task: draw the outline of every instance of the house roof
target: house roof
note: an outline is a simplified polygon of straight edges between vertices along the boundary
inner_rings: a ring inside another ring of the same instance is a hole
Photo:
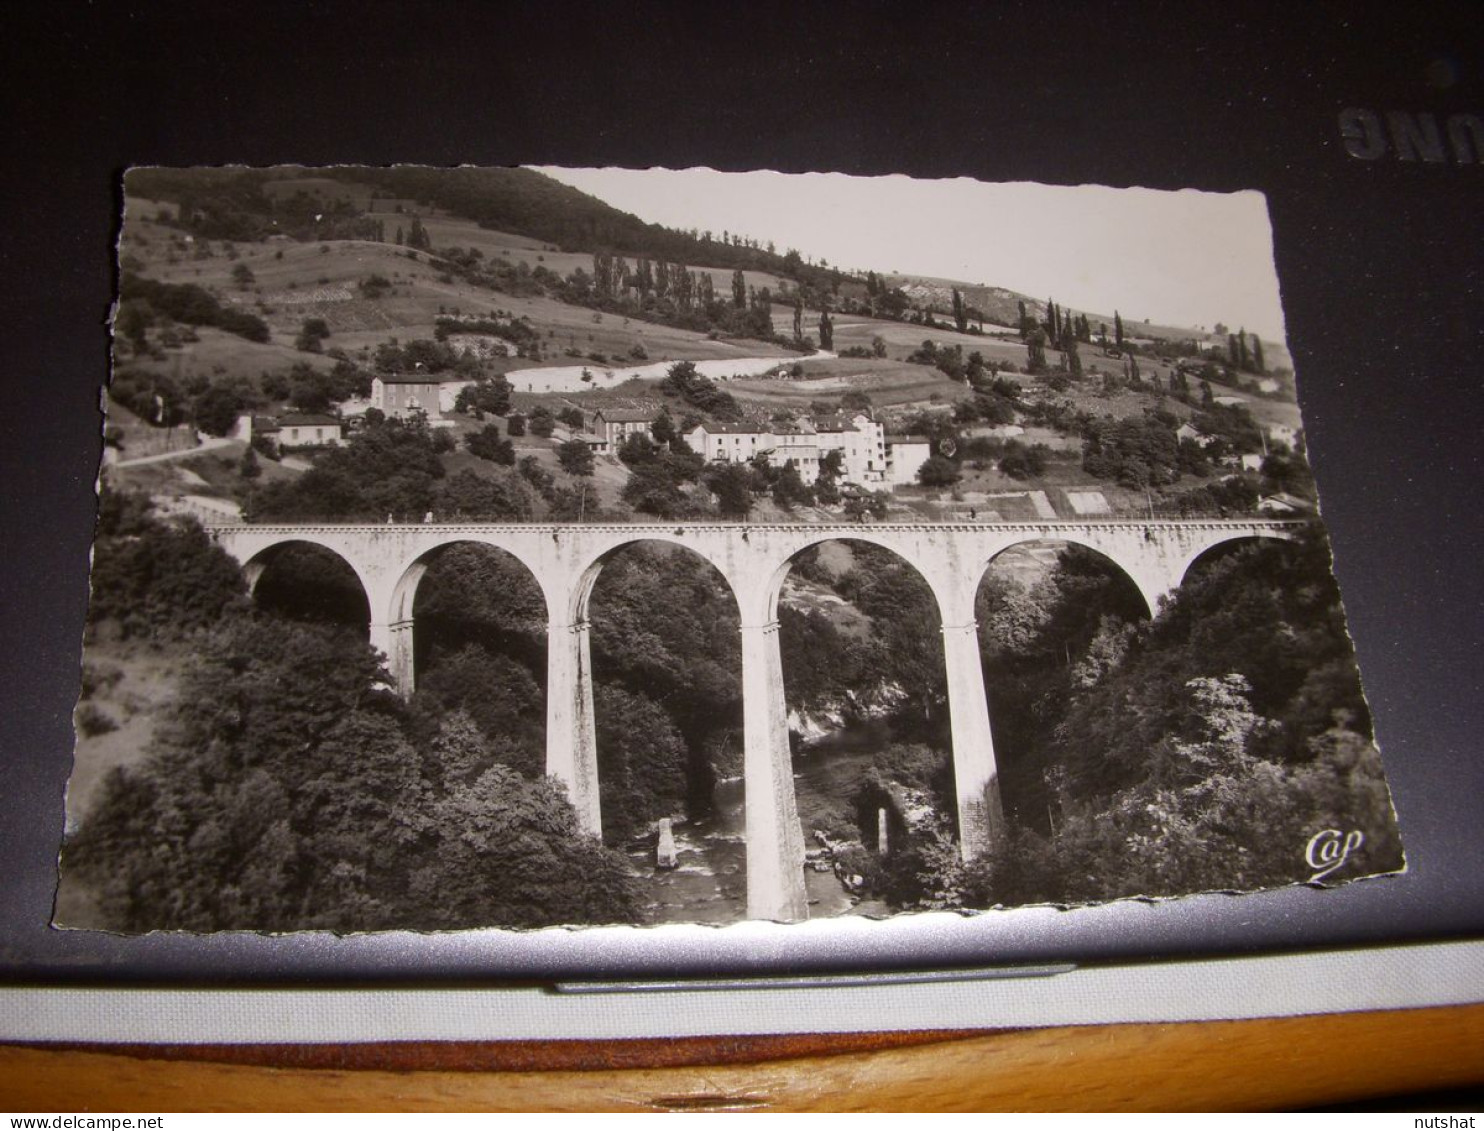
[[[752,424],[741,424],[737,423],[725,424],[703,422],[695,426],[699,429],[714,434],[772,434],[773,430],[769,427]]]
[[[820,417],[814,420],[814,427],[817,432],[847,432],[859,430],[855,422],[855,417],[833,416]]]
[[[932,440],[928,437],[919,435],[895,434],[887,434],[885,437],[886,443],[900,445],[905,444],[913,444],[930,445]]]
[[[288,414],[279,418],[279,427],[306,426],[340,426],[342,422],[339,418],[325,414]]]
[[[437,385],[442,383],[436,375],[425,373],[402,374],[376,374],[375,379],[389,385],[405,385],[409,384],[428,385]]]

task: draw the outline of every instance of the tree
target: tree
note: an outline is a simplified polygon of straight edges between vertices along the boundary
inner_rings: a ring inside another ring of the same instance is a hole
[[[505,416],[510,410],[512,390],[508,381],[504,376],[498,375],[491,378],[481,378],[459,390],[455,403],[455,411],[470,414],[486,413],[497,416]],[[512,431],[511,435],[523,434]]]
[[[101,491],[97,537],[94,542],[88,622],[90,632],[107,621],[121,637],[174,640],[215,624],[245,604],[246,591],[240,568],[193,520],[167,523],[153,516],[148,499],[105,488]]]
[[[649,429],[656,444],[667,446],[676,440],[681,438],[681,434],[676,425],[667,407],[664,407]]]
[[[251,481],[261,477],[262,471],[256,452],[250,446],[244,453],[239,463],[239,474],[244,480]]]
[[[739,310],[745,309],[747,302],[747,288],[744,273],[740,268],[733,272],[731,283],[733,308]]]
[[[600,778],[603,784],[604,836],[609,844],[619,844],[643,832],[658,818],[684,812],[687,795],[688,748],[668,712],[641,691],[632,691],[613,684],[599,684],[595,689],[595,714]]]
[[[527,425],[532,435],[548,439],[553,433],[555,428],[555,419],[549,410],[544,405],[535,407],[528,418]]]
[[[655,463],[659,457],[660,449],[648,436],[641,432],[634,432],[626,436],[617,453],[618,459],[627,466],[633,467]]]
[[[1121,350],[1124,345],[1124,328],[1120,313],[1115,309],[1115,321],[1114,325],[1115,335],[1115,345]]]
[[[213,436],[225,436],[236,426],[238,418],[244,411],[249,410],[257,399],[250,388],[242,381],[224,382],[208,386],[194,401],[194,415],[196,426],[201,430]]]
[[[238,290],[245,291],[255,283],[255,275],[247,264],[239,262],[232,269],[231,276]]]
[[[793,308],[793,342],[798,347],[803,341],[802,321],[803,317],[803,299],[801,294],[796,293]]]
[[[1064,334],[1063,347],[1067,362],[1068,371],[1074,379],[1080,379],[1083,374],[1083,367],[1080,357],[1078,340],[1071,332]]]
[[[544,771],[542,691],[527,666],[497,648],[474,642],[434,649],[419,676],[418,688],[411,704],[412,714],[434,733],[452,720],[466,719],[482,736],[482,763],[468,767],[476,774],[496,761],[532,779],[541,777]],[[441,616],[430,617],[430,628],[442,630],[438,639],[458,640],[444,609]],[[466,622],[463,629],[473,635],[476,631]]]
[[[329,411],[333,403],[343,398],[342,393],[346,392],[332,374],[324,372],[304,363],[296,363],[288,374],[288,401],[301,412],[322,413]]]
[[[296,348],[303,351],[317,353],[322,351],[322,341],[331,335],[327,322],[322,318],[310,318],[303,321],[300,332],[295,343]]]
[[[386,674],[365,641],[343,631],[261,618],[219,624],[181,676],[181,689],[142,764],[115,771],[104,784],[98,805],[64,849],[66,862],[92,883],[107,925],[116,930],[441,929],[498,926],[523,927],[639,919],[640,912],[627,863],[581,834],[574,811],[554,782],[528,780],[492,759],[477,728],[455,713],[422,749],[403,730],[400,707],[388,692],[375,690]]]
[[[147,330],[154,322],[154,313],[148,301],[143,299],[130,299],[120,302],[114,324],[115,331],[129,340],[136,350],[142,351],[147,346]]]
[[[520,437],[526,435],[527,418],[519,413],[511,413],[507,418],[507,432],[510,437]]]
[[[407,917],[424,929],[448,929],[486,923],[523,928],[590,923],[632,923],[643,921],[642,900],[626,858],[582,833],[562,787],[551,779],[529,782],[502,765],[492,765],[465,789],[446,792],[432,803],[427,820],[437,830],[436,851],[408,880],[416,911]]]
[[[1020,480],[1036,478],[1044,473],[1046,466],[1046,459],[1049,449],[1044,444],[1038,444],[1028,447],[1015,440],[1008,440],[1006,444],[1004,453],[999,462],[999,468],[1002,473],[1012,478]]]
[[[594,473],[595,459],[590,447],[583,441],[575,438],[562,443],[557,449],[558,461],[563,470],[570,475],[578,477],[589,477]]]
[[[746,519],[754,506],[753,489],[753,472],[746,464],[738,463],[713,464],[704,477],[705,486],[716,496],[718,509],[723,516]]]
[[[952,299],[953,313],[956,329],[961,333],[967,332],[968,326],[968,318],[967,309],[962,295],[958,289],[954,288],[952,292]]]
[[[440,514],[464,519],[484,521],[523,520],[531,518],[534,512],[532,496],[522,480],[507,472],[492,476],[482,475],[466,468],[438,486],[433,507]]]
[[[867,494],[854,493],[845,499],[844,510],[847,517],[852,521],[861,521],[867,516],[879,520],[888,516],[890,493],[883,491],[878,491]]]
[[[634,466],[620,496],[638,511],[666,518],[675,517],[688,507],[688,501],[675,477],[667,466],[657,462]]]
[[[490,423],[477,432],[471,433],[465,438],[465,447],[474,455],[481,459],[512,467],[515,462],[514,445],[507,439],[501,438],[498,424]]]
[[[821,350],[829,351],[833,349],[833,322],[828,311],[821,311],[819,322],[819,340]]]
[[[1044,373],[1047,368],[1047,363],[1045,351],[1046,333],[1038,326],[1031,329],[1026,337],[1027,349],[1027,372],[1034,374]]]
[[[787,511],[796,504],[811,505],[815,501],[813,492],[803,481],[797,468],[792,460],[788,460],[780,471],[772,487],[772,496],[776,504]]]
[[[952,460],[940,454],[933,454],[918,469],[919,482],[928,487],[941,487],[950,486],[960,480],[961,474],[957,464]]]
[[[414,214],[405,244],[410,248],[420,250],[431,250],[431,240],[419,217]]]

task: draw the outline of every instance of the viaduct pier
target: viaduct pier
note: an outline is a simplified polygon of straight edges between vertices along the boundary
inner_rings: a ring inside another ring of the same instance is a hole
[[[413,606],[419,582],[439,551],[454,544],[481,544],[509,554],[529,570],[543,594],[548,618],[546,770],[564,783],[585,829],[600,835],[601,820],[588,617],[588,602],[602,566],[618,549],[642,541],[682,546],[716,567],[736,599],[741,628],[748,917],[787,921],[807,918],[803,839],[796,811],[778,630],[778,599],[795,557],[815,544],[839,540],[870,543],[895,553],[919,572],[936,597],[943,639],[961,850],[966,860],[984,853],[1001,831],[1003,817],[974,608],[978,586],[991,562],[1004,551],[1030,542],[1055,541],[1086,547],[1111,561],[1134,582],[1153,614],[1200,556],[1230,542],[1258,538],[1292,538],[1306,523],[1280,520],[1150,520],[824,524],[686,522],[605,524],[219,525],[210,530],[217,543],[242,564],[250,589],[284,547],[310,544],[337,554],[356,573],[369,604],[371,644],[385,655],[396,687],[405,696],[413,691]]]

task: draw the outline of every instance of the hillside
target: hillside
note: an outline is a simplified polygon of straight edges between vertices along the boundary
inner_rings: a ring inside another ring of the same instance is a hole
[[[591,480],[559,465],[556,451],[572,430],[536,437],[514,431],[512,415],[667,407],[675,421],[780,422],[868,406],[889,432],[930,436],[951,458],[953,478],[933,485],[895,484],[889,507],[935,513],[942,509],[1045,517],[1077,510],[1066,492],[1092,488],[1113,510],[1152,506],[1151,489],[1173,506],[1215,506],[1210,498],[1185,499],[1213,470],[1188,452],[1176,471],[1174,430],[1186,421],[1239,435],[1240,449],[1212,449],[1227,466],[1262,447],[1261,428],[1298,429],[1290,382],[1265,382],[1192,356],[1189,329],[1126,324],[1132,351],[1109,350],[1093,335],[1071,353],[1051,344],[1035,355],[1019,331],[1019,303],[1041,318],[1047,303],[1001,288],[903,276],[849,277],[739,238],[673,231],[652,225],[531,170],[403,169],[130,170],[121,245],[122,291],[117,323],[115,396],[140,416],[124,439],[131,454],[149,448],[141,429],[187,422],[221,433],[243,414],[363,412],[373,373],[423,371],[445,383],[508,378],[510,402],[481,416],[445,411],[444,472],[503,484],[509,473],[464,449],[484,429],[512,436],[516,458],[534,460],[524,482],[542,497],[527,504],[538,516],[571,501],[560,490],[592,491],[594,507],[622,514],[631,470],[603,454]],[[158,494],[214,493],[248,503],[254,491],[240,445],[191,468],[189,461],[129,469],[127,475]],[[662,387],[662,378],[679,361],[694,362],[718,390],[701,398]],[[313,464],[312,452],[258,469],[261,486],[294,477]],[[955,288],[978,310],[962,332],[951,327]],[[1083,448],[1110,443],[1118,450],[1084,469]],[[1105,442],[1110,422],[1126,422],[1128,435]],[[1208,416],[1218,395],[1229,422]],[[1026,464],[1016,453],[1029,444],[1039,453]],[[759,508],[775,506],[759,489]],[[696,487],[695,506],[711,505]]]

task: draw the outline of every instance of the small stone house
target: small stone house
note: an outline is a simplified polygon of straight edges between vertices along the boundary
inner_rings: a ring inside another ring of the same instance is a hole
[[[649,435],[653,425],[659,418],[660,412],[654,409],[605,409],[597,410],[592,419],[592,432],[598,439],[598,444],[591,445],[598,454],[615,454],[631,434]]]
[[[373,377],[370,407],[377,409],[389,417],[406,419],[419,412],[424,413],[429,422],[441,421],[443,414],[440,396],[441,382],[427,373],[377,375]]]
[[[281,449],[337,446],[343,442],[343,423],[338,417],[322,414],[287,414],[280,417],[254,416],[241,438],[248,441],[260,436],[272,441]]]

